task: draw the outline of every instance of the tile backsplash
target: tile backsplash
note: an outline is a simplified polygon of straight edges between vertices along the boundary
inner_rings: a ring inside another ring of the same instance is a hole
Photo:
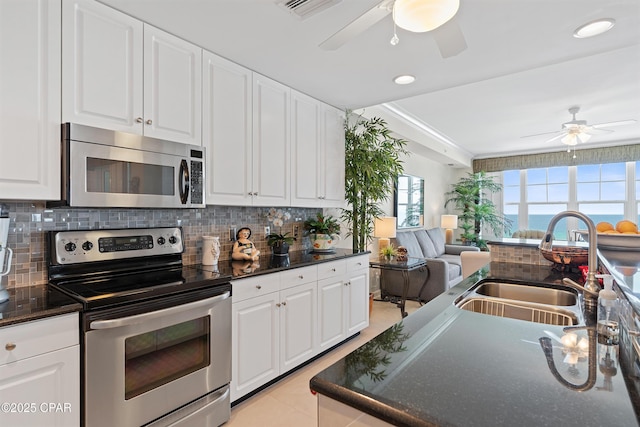
[[[47,282],[47,273],[46,232],[53,230],[136,228],[172,226],[182,226],[185,241],[184,264],[196,264],[202,261],[202,235],[220,236],[221,246],[221,261],[230,259],[233,242],[229,238],[229,228],[249,227],[252,231],[251,239],[263,255],[270,253],[264,233],[264,226],[270,226],[272,232],[288,232],[293,233],[294,227],[298,226],[298,237],[291,250],[304,249],[309,240],[302,237],[304,221],[322,210],[313,208],[281,208],[291,213],[291,218],[279,230],[267,221],[268,207],[242,207],[212,206],[202,209],[114,209],[76,208],[59,208],[47,209],[44,202],[13,202],[5,201],[1,203],[7,207],[11,221],[8,239],[8,245],[14,252],[11,269],[8,278],[8,288],[42,284]]]

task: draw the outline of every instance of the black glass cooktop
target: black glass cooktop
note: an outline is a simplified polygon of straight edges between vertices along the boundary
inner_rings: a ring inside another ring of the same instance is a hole
[[[178,266],[169,268],[161,268],[139,272],[116,273],[102,276],[51,280],[49,285],[67,294],[83,304],[85,310],[108,307],[130,303],[207,288],[218,286],[228,283],[230,276],[215,272],[205,271],[194,266]]]

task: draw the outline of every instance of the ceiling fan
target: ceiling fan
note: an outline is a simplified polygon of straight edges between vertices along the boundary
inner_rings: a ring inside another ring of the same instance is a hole
[[[610,127],[632,124],[637,121],[633,119],[589,125],[586,120],[577,120],[576,115],[580,110],[580,106],[573,106],[567,110],[572,116],[572,120],[563,123],[559,131],[548,132],[523,136],[522,138],[534,137],[538,136],[555,134],[554,136],[544,142],[551,142],[559,139],[564,144],[570,146],[575,146],[579,142],[583,143],[588,141],[594,133],[611,132],[614,130],[606,129]]]
[[[394,24],[394,33],[390,43],[395,46],[399,41],[395,28],[396,26],[411,32],[431,32],[443,58],[453,57],[467,48],[466,41],[462,32],[454,17],[459,9],[459,0],[382,0],[382,1],[356,18],[350,23],[321,43],[320,47],[326,50],[336,50],[361,33],[391,14]]]

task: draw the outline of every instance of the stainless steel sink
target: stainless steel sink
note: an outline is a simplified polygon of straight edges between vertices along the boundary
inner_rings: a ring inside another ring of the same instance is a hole
[[[571,326],[583,324],[583,317],[576,291],[567,288],[561,289],[552,285],[518,284],[491,280],[481,282],[472,288],[464,295],[456,301],[456,306],[461,309],[478,313],[539,323],[564,326]]]
[[[573,306],[577,304],[578,298],[575,292],[547,287],[534,286],[499,282],[485,282],[475,289],[475,293],[485,296],[521,301],[558,306]]]

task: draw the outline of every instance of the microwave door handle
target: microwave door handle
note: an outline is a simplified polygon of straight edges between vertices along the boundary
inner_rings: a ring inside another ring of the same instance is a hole
[[[189,169],[187,161],[183,159],[180,164],[178,183],[179,192],[181,204],[186,204],[188,199],[189,189],[190,189],[189,184],[190,180],[189,175]]]
[[[205,299],[182,305],[154,311],[137,315],[115,319],[94,321],[90,323],[90,328],[99,330],[110,329],[137,324],[164,317],[190,311],[201,307],[212,306],[230,297],[230,292],[227,291],[222,294],[214,297]]]

